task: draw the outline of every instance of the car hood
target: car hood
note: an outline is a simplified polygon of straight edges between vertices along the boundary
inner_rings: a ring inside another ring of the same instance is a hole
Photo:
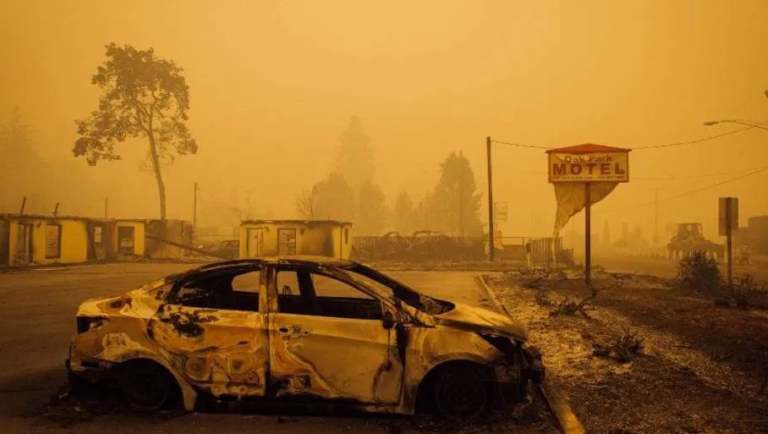
[[[87,299],[78,306],[77,314],[80,316],[99,316],[105,314],[105,308],[111,304],[120,301],[125,295],[117,295],[115,296],[110,296]]]
[[[77,316],[101,316],[113,314],[118,312],[125,314],[131,312],[135,315],[145,316],[147,315],[151,316],[156,309],[156,305],[160,303],[152,299],[151,295],[140,289],[137,289],[118,295],[94,298],[83,301],[78,307],[77,312]]]
[[[486,333],[514,338],[525,341],[528,336],[527,330],[519,323],[507,316],[490,310],[456,303],[455,308],[445,313],[434,316],[435,322],[441,325],[469,330],[481,333]]]

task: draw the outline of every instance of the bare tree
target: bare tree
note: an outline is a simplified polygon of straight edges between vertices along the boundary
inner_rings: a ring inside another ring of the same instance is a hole
[[[309,190],[304,190],[296,194],[295,201],[296,210],[301,217],[308,220],[315,219],[317,206],[316,205],[317,199],[316,188]]]

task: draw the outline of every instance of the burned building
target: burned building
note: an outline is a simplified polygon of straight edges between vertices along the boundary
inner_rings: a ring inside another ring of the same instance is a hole
[[[277,256],[306,255],[316,255],[344,259],[350,259],[353,244],[351,223],[332,220],[248,220],[241,223],[240,238],[240,258],[247,258]]]

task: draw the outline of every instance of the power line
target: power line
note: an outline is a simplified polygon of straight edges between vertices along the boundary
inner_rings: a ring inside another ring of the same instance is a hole
[[[759,127],[764,125],[768,125],[768,121],[763,121],[752,126],[748,126],[729,131],[723,133],[686,141],[644,146],[633,147],[628,149],[637,150],[657,149],[664,148],[682,146],[700,143],[717,139]],[[514,147],[529,148],[547,150],[554,149],[554,148],[535,145],[514,143],[495,140],[491,142]]]
[[[656,200],[657,201],[640,204],[628,205],[622,206],[621,209],[616,209],[612,211],[600,211],[603,213],[613,213],[621,211],[627,208],[631,208],[647,206],[656,204],[658,202],[663,202],[695,194],[700,192],[706,190],[724,185],[733,182],[768,171],[768,167],[764,167],[749,173],[700,188],[683,193]]]
[[[495,140],[492,140],[493,143],[496,143],[514,147],[530,148],[537,149],[547,150],[553,148],[544,147],[535,145],[523,144],[514,143]]]
[[[530,174],[539,175],[547,175],[547,173],[542,171],[530,171],[515,169],[503,167],[495,166],[492,167],[495,169],[507,171],[518,173]]]
[[[631,148],[635,150],[656,149],[661,148],[673,147],[694,144],[716,139],[730,135],[746,131],[752,129],[757,128],[757,126],[768,124],[768,121],[763,121],[765,122],[758,123],[754,126],[749,126],[733,130],[723,133],[692,140],[681,142],[672,143],[637,147]]]

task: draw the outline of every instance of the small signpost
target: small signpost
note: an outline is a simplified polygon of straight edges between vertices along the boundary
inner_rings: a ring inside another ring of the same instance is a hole
[[[583,183],[583,206],[585,210],[585,281],[587,285],[591,285],[591,204],[603,198],[609,191],[598,197],[593,192],[591,187],[592,183],[613,184],[629,182],[629,149],[592,144],[585,144],[574,146],[547,150],[549,183],[557,184],[569,184],[576,186]],[[569,203],[570,207],[575,208],[574,214],[582,208]],[[566,205],[563,203],[558,203],[558,207]],[[572,193],[571,197],[578,197]],[[571,202],[576,200],[570,197]]]
[[[506,222],[508,214],[508,202],[496,202],[494,206],[494,217],[495,221],[502,222]]]
[[[732,245],[733,231],[739,228],[738,207],[738,198],[734,197],[721,197],[719,200],[719,236],[726,236],[727,276],[729,287],[732,287],[733,279],[732,261],[733,259]]]

